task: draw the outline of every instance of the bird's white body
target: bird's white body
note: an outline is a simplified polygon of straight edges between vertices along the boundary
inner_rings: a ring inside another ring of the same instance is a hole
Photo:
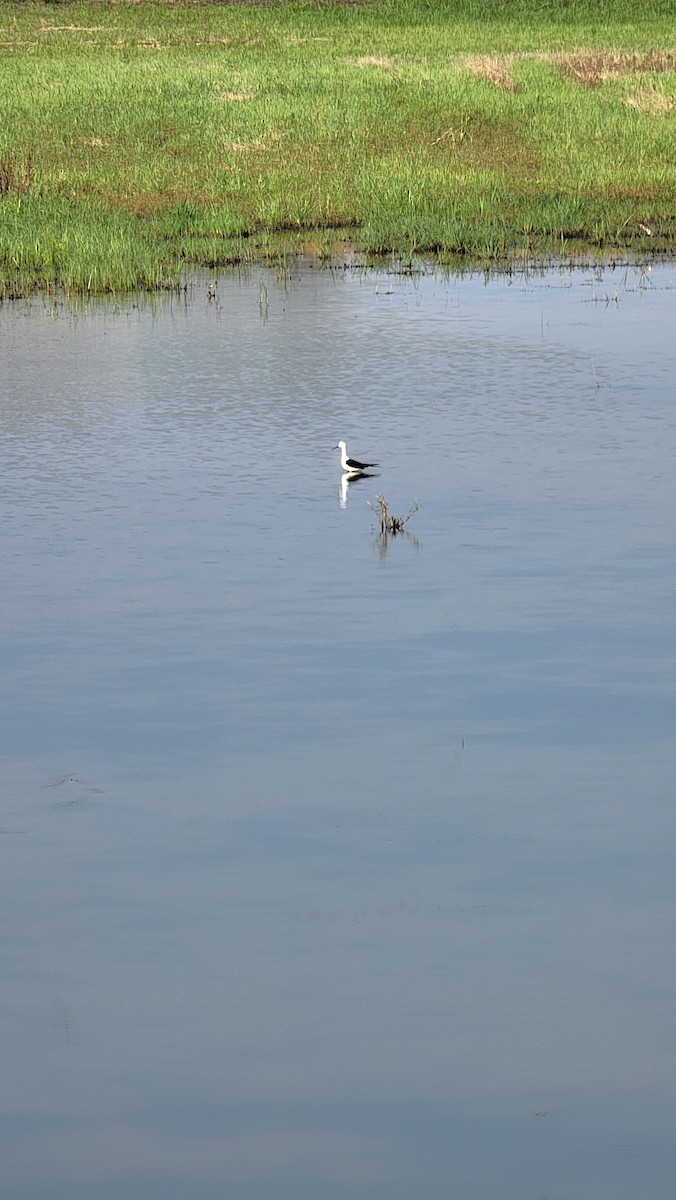
[[[359,473],[367,471],[371,468],[380,465],[376,462],[367,463],[348,457],[346,443],[341,440],[335,448],[341,449],[341,467],[344,472],[349,473]]]

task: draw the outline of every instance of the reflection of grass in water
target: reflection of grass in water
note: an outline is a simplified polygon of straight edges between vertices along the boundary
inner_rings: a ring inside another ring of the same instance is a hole
[[[364,252],[429,253],[487,261],[585,246],[671,246],[676,225],[673,146],[676,82],[671,3],[666,0],[601,0],[596,6],[553,0],[544,8],[534,0],[376,1],[372,4],[164,5],[17,4],[0,0],[0,53],[3,57],[0,97],[0,276],[20,290],[32,282],[59,283],[75,291],[174,285],[187,263],[215,266],[309,246],[323,256],[346,239]]]

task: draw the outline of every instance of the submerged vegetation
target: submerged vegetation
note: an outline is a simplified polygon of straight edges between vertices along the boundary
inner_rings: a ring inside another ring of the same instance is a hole
[[[676,61],[672,0],[374,0],[368,2],[154,3],[0,0],[0,290],[15,295],[35,285],[94,291],[174,286],[191,264],[213,267],[306,249],[323,257],[345,252],[485,262],[575,254],[579,249],[673,253],[676,230]]]

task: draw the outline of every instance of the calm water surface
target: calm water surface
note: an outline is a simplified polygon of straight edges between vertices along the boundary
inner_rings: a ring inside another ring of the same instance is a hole
[[[676,267],[493,279],[298,271],[221,279],[211,300],[204,280],[185,298],[74,311],[42,300],[0,309],[2,748],[0,847],[3,1198],[31,1200],[674,1200],[676,1039],[675,639]],[[421,501],[407,537],[379,541],[368,504],[381,489],[396,514]],[[381,476],[341,489],[337,439],[357,456],[380,459]]]

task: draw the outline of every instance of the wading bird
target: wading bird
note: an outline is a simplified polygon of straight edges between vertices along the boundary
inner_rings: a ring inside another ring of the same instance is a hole
[[[371,468],[380,465],[375,462],[365,463],[349,457],[348,458],[346,444],[342,439],[333,449],[340,449],[341,453],[341,469],[345,472],[354,474],[366,472]]]

